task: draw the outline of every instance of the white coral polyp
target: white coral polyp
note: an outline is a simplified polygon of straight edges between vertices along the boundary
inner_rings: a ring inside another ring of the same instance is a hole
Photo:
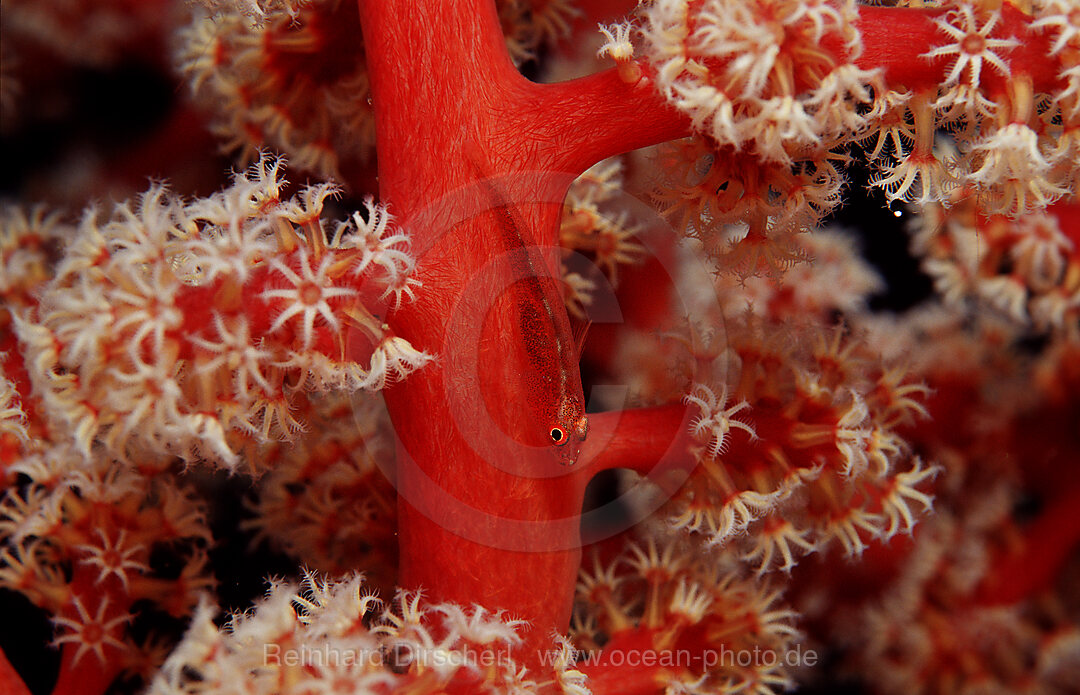
[[[381,342],[372,356],[364,387],[371,390],[380,390],[388,384],[404,378],[414,371],[421,368],[432,360],[433,356],[428,353],[417,350],[404,338],[390,335]]]
[[[946,85],[957,85],[966,74],[966,82],[972,85],[979,85],[984,61],[1003,76],[1008,77],[1010,73],[1009,67],[999,54],[1005,55],[1020,44],[1018,40],[992,38],[991,34],[1001,17],[999,12],[979,13],[972,5],[963,4],[935,21],[940,33],[946,34],[954,43],[944,43],[924,55],[927,59],[956,55],[945,81]]]
[[[354,297],[358,292],[352,287],[334,286],[332,280],[327,277],[327,271],[335,261],[335,255],[331,252],[326,253],[316,266],[305,250],[300,248],[298,262],[299,275],[280,258],[271,258],[271,268],[289,281],[287,287],[263,291],[261,297],[265,300],[281,300],[286,304],[275,320],[268,332],[273,333],[291,322],[294,317],[300,317],[303,346],[305,350],[312,346],[316,319],[322,319],[328,328],[340,333],[341,327],[339,320],[329,302]]]
[[[970,171],[963,177],[983,191],[991,192],[984,198],[988,211],[993,213],[1022,214],[1043,208],[1069,192],[1053,171],[1055,164],[1042,149],[1038,134],[1030,127],[1021,123],[1014,123],[991,131],[975,142],[966,158]]]
[[[728,394],[725,387],[718,399],[713,390],[702,384],[695,384],[691,393],[684,397],[684,402],[698,407],[701,415],[691,424],[691,432],[698,441],[707,445],[710,456],[717,457],[727,449],[728,435],[732,429],[740,429],[747,433],[751,439],[756,439],[757,435],[752,426],[734,418],[736,414],[750,407],[745,399],[727,408]]]
[[[623,62],[631,60],[634,55],[634,47],[630,38],[633,27],[628,23],[621,24],[600,25],[599,30],[606,40],[597,53],[598,57],[602,58],[606,56],[617,62]]]
[[[1019,239],[1010,251],[1019,271],[1035,291],[1044,292],[1058,285],[1064,275],[1067,265],[1067,257],[1073,252],[1075,245],[1062,231],[1056,218],[1051,214],[1025,216],[1017,219],[1016,229],[1019,234]]]
[[[408,236],[393,226],[393,217],[384,205],[377,204],[369,197],[364,202],[367,214],[366,218],[359,212],[354,213],[350,219],[351,224],[339,225],[331,245],[344,249],[356,249],[362,252],[361,260],[353,267],[353,274],[360,275],[374,266],[380,269],[388,285],[398,282],[402,276],[411,273],[416,262],[409,253],[410,242]]]

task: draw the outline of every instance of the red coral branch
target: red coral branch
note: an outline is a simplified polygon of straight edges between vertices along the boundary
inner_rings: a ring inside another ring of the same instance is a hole
[[[30,691],[26,686],[13,667],[12,667],[2,649],[0,649],[0,691],[14,695],[30,695]]]
[[[988,573],[979,591],[978,600],[985,605],[1009,604],[1017,602],[1048,588],[1059,574],[1062,567],[1080,543],[1080,514],[1076,512],[1080,497],[1080,485],[1075,485],[1058,495],[1033,523],[1023,530],[1023,541],[1015,551],[1004,553]]]
[[[626,83],[620,76],[620,69],[614,68],[580,79],[551,85],[533,85],[535,107],[524,111],[531,117],[530,132],[535,132],[541,145],[539,156],[551,170],[581,172],[601,160],[624,152],[690,135],[689,120],[665,102],[657,92],[648,76],[649,68],[640,63],[643,77],[635,83]]]
[[[689,442],[688,427],[690,416],[687,407],[681,404],[672,404],[662,406],[595,414],[590,417],[590,436],[582,451],[581,474],[590,477],[600,471],[615,468],[626,468],[647,476],[693,464],[686,452]],[[657,469],[658,462],[662,464],[662,470]]]

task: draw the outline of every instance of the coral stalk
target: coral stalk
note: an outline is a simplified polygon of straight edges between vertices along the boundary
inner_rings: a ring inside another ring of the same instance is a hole
[[[551,447],[528,445],[535,397],[520,376],[545,357],[535,345],[507,344],[505,337],[521,325],[523,308],[505,288],[519,281],[499,263],[524,253],[536,275],[558,278],[556,245],[562,197],[572,178],[604,156],[678,135],[684,127],[653,96],[654,113],[635,137],[626,138],[633,120],[638,128],[642,121],[621,103],[620,94],[631,88],[610,73],[568,85],[546,87],[528,82],[516,71],[507,54],[493,4],[476,0],[419,4],[394,0],[360,3],[376,117],[380,196],[410,230],[418,256],[417,278],[424,283],[416,302],[391,314],[393,329],[414,344],[441,355],[438,362],[385,394],[398,439],[401,581],[405,587],[423,587],[433,599],[470,604],[482,596],[491,609],[504,609],[532,625],[523,652],[527,664],[553,633],[567,630],[580,551],[578,522],[587,478],[560,464]],[[516,219],[525,249],[507,249],[500,217]],[[521,172],[542,172],[522,204]],[[501,194],[509,200],[505,214],[487,214]],[[549,307],[554,324],[566,324],[562,303]],[[605,134],[586,148],[581,137]],[[485,177],[497,177],[495,183],[473,184]]]

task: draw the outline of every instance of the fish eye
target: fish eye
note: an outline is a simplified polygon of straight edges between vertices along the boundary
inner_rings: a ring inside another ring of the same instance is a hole
[[[562,446],[569,440],[564,430],[560,427],[556,426],[551,429],[550,436],[555,445]]]

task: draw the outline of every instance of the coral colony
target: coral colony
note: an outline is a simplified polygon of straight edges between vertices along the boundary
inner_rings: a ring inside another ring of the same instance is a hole
[[[13,154],[0,230],[0,599],[47,626],[48,636],[28,646],[31,620],[4,620],[0,691],[16,694],[434,693],[672,695],[785,692],[1061,694],[1080,691],[1080,7],[1079,0],[431,0],[3,1],[0,98],[5,145],[36,139]],[[166,83],[163,112],[109,145],[44,144],[42,123],[90,123],[96,110],[151,99],[137,81]],[[116,89],[80,103],[72,84],[135,63],[145,66]],[[869,262],[894,214],[907,224],[904,245]],[[261,593],[237,599],[239,566],[263,580]]]

